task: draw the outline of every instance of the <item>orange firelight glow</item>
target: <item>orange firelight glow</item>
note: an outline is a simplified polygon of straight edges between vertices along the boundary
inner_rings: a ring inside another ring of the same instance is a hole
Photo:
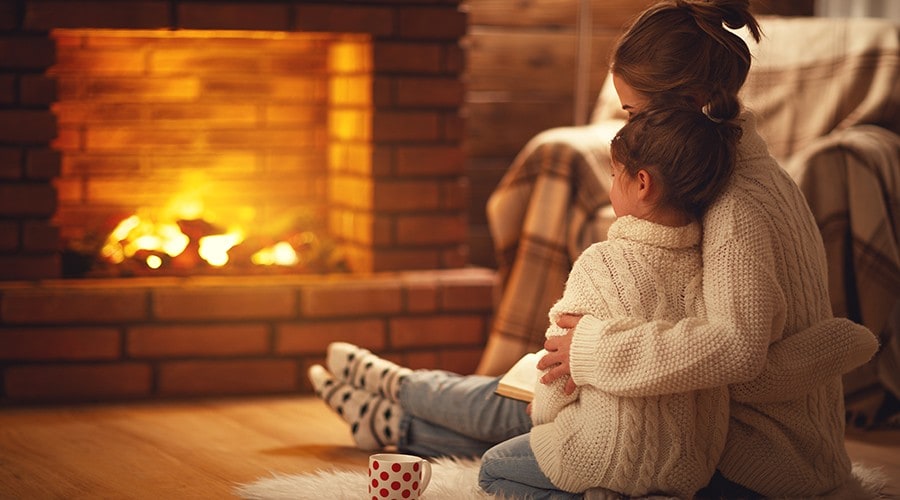
[[[173,259],[182,254],[190,244],[190,238],[182,232],[176,221],[156,221],[135,214],[121,221],[109,235],[101,251],[101,257],[114,264],[121,264],[127,259],[142,259],[149,269],[159,269],[163,264],[162,253]],[[224,233],[200,237],[197,241],[199,256],[210,266],[221,267],[229,263],[229,251],[245,239],[244,231],[239,228],[233,228]],[[298,254],[291,244],[286,241],[282,241],[256,251],[250,258],[253,264],[261,266],[293,266],[299,263]],[[146,257],[140,256],[141,251],[150,252]]]

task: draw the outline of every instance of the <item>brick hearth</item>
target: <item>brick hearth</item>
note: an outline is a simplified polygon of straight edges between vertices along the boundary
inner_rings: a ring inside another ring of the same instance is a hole
[[[39,283],[0,283],[0,377],[3,383],[2,404],[72,401],[85,401],[310,392],[305,368],[322,360],[328,342],[342,340],[356,343],[413,368],[440,368],[469,374],[475,369],[489,329],[493,308],[494,272],[482,269],[460,269],[356,276],[220,278],[216,277],[57,281]]]

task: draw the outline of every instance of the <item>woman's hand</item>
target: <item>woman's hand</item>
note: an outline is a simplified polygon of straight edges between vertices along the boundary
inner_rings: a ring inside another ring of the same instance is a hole
[[[571,377],[570,358],[570,352],[573,330],[577,325],[581,317],[580,315],[562,315],[557,322],[558,326],[567,330],[566,335],[549,337],[545,340],[544,347],[548,352],[538,363],[538,368],[542,370],[550,369],[541,378],[541,383],[548,384],[558,379],[568,377],[564,389],[565,394],[571,395],[577,387]]]

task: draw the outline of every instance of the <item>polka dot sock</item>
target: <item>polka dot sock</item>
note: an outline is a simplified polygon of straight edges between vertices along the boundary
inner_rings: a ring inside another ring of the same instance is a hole
[[[399,405],[375,394],[354,387],[337,379],[321,365],[313,365],[308,372],[309,378],[318,397],[324,401],[350,425],[353,438],[359,448],[365,450],[377,450],[397,443],[400,422],[403,412]]]
[[[383,397],[395,403],[399,401],[398,396],[400,382],[411,370],[379,357],[367,350],[345,342],[335,342],[328,346],[326,365],[329,371],[340,380],[355,387]]]

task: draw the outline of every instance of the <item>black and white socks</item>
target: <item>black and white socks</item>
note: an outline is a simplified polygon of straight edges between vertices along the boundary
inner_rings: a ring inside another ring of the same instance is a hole
[[[367,350],[345,342],[334,342],[327,347],[326,366],[316,365],[310,367],[308,375],[318,397],[322,399],[350,425],[353,437],[360,449],[374,450],[397,444],[399,426],[403,413],[398,396],[401,381],[411,370],[379,357]]]
[[[350,425],[353,438],[360,449],[369,450],[378,450],[390,445],[396,445],[402,411],[398,404],[380,396],[338,380],[321,365],[313,365],[307,373],[318,397],[323,400]]]
[[[399,402],[398,394],[400,382],[411,370],[379,357],[367,350],[345,342],[334,342],[328,346],[326,362],[327,369],[338,379],[355,387],[386,398],[393,402]]]

